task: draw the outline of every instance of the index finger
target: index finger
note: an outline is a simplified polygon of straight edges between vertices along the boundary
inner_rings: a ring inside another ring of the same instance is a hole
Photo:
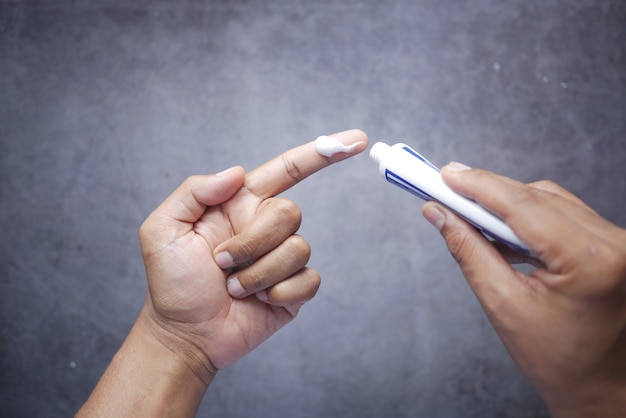
[[[255,195],[263,199],[274,196],[288,189],[312,174],[336,162],[341,161],[359,153],[368,147],[368,137],[362,130],[355,129],[337,133],[329,136],[345,146],[352,147],[346,152],[337,152],[327,156],[320,154],[316,147],[315,140],[292,149],[267,162],[246,174],[245,185]]]

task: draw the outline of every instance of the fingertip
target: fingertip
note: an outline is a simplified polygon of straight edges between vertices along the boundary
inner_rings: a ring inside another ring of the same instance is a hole
[[[359,129],[352,129],[325,136],[320,137],[315,142],[316,149],[319,154],[328,158],[328,162],[332,164],[343,160],[358,154],[367,149],[369,140],[366,133]],[[331,142],[323,141],[319,141],[327,138]]]
[[[244,177],[244,173],[243,168],[239,166],[235,166],[213,175],[198,175],[189,177],[186,182],[193,198],[199,202],[207,206],[211,206],[223,203],[227,200],[243,185]]]
[[[238,166],[233,166],[224,170],[221,171],[215,174],[216,177],[227,177],[225,178],[232,177],[234,178],[239,177],[243,179],[243,178],[245,174],[243,167],[236,165]]]
[[[228,292],[231,296],[235,298],[239,298],[243,297],[246,293],[245,289],[241,284],[238,278],[234,277],[229,279],[228,279],[226,284]]]
[[[257,300],[258,299],[263,302],[268,302],[269,300],[269,298],[267,290],[263,290],[256,293]]]
[[[438,202],[432,201],[428,201],[422,208],[422,213],[425,219],[435,227],[441,234],[446,242],[450,245],[450,240],[455,240],[462,236],[477,234],[482,237],[482,235],[473,227],[455,213],[443,205]]]
[[[359,129],[350,129],[343,131],[330,135],[330,136],[341,141],[344,145],[348,145],[353,144],[359,142],[363,142],[367,147],[368,140],[368,136],[363,130]]]
[[[217,265],[223,270],[225,270],[229,268],[234,266],[235,264],[233,256],[227,251],[219,251],[214,257],[214,259]]]
[[[461,172],[471,170],[471,167],[468,166],[462,163],[454,161],[452,161],[445,166],[441,169],[442,173],[444,171],[452,173]]]
[[[462,163],[454,161],[452,161],[440,169],[441,177],[445,184],[458,193],[473,200],[473,198],[470,192],[474,181],[469,175],[470,171],[474,172],[472,168]],[[474,177],[477,174],[473,174]]]
[[[367,148],[368,146],[369,140],[368,136],[363,130],[357,129],[351,129],[353,130],[349,130],[349,131],[354,139],[354,143],[362,143],[362,146],[358,147],[357,146],[358,152],[356,153],[361,152]]]
[[[223,171],[219,176],[215,174],[203,175],[193,175],[188,177],[154,212],[159,216],[164,216],[168,221],[181,222],[196,222],[199,218],[205,212],[207,207],[221,204],[230,199],[243,184],[244,179],[243,168],[239,167],[235,167]]]

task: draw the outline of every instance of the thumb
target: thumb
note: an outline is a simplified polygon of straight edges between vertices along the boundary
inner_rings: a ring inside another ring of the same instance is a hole
[[[496,249],[479,231],[453,212],[438,203],[432,202],[427,202],[422,209],[423,216],[438,229],[446,242],[449,251],[460,267],[463,274],[476,295],[483,305],[490,305],[488,298],[495,303],[494,296],[507,291],[508,284],[515,287],[514,281],[504,282],[496,279],[504,275],[510,277],[514,271]]]
[[[240,167],[234,167],[217,174],[190,176],[155,210],[148,217],[140,229],[140,235],[141,241],[150,242],[154,240],[164,239],[169,241],[187,232],[191,226],[205,213],[207,207],[221,204],[226,201],[236,193],[243,184],[244,176],[244,170]]]
[[[207,207],[221,204],[230,198],[243,184],[244,173],[242,167],[233,167],[217,174],[205,175],[197,175],[187,178],[161,205],[155,212],[166,216],[175,221],[190,223],[196,222],[204,213]]]

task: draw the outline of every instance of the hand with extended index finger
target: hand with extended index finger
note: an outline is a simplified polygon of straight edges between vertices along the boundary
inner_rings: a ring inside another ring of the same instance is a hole
[[[538,257],[537,269],[528,275],[514,270],[496,249],[483,236],[453,213],[438,204],[429,201],[423,208],[424,216],[440,230],[450,250],[503,342],[519,367],[534,385],[554,416],[571,417],[586,416],[621,417],[626,409],[626,231],[602,218],[575,196],[552,182],[538,182],[527,185],[483,170],[471,169],[459,164],[452,164],[441,169],[444,181],[456,191],[472,199],[504,220]]]
[[[349,148],[328,157],[318,154],[314,141],[292,149],[246,174],[241,167],[235,167],[216,175],[191,176],[147,218],[140,230],[140,240],[147,274],[149,291],[143,308],[132,330],[83,409],[88,417],[96,412],[111,416],[150,415],[151,407],[162,416],[167,409],[175,416],[192,416],[215,373],[242,357],[295,317],[300,307],[315,295],[320,283],[318,272],[306,266],[310,253],[308,243],[296,233],[300,225],[300,210],[293,202],[276,196],[322,168],[357,154],[367,148],[367,137],[361,130],[350,130],[331,136]],[[156,408],[167,402],[167,408]]]
[[[201,348],[210,363],[203,365],[212,373],[230,364],[251,350],[292,319],[302,304],[313,297],[319,285],[319,275],[306,266],[310,251],[306,240],[295,234],[300,224],[300,210],[293,202],[276,196],[322,168],[356,154],[367,147],[367,138],[363,132],[353,129],[333,136],[345,144],[362,143],[350,154],[340,153],[329,159],[319,154],[313,141],[286,152],[244,175],[238,167],[218,177],[192,177],[149,218],[143,228],[142,243],[150,284],[152,308],[162,321],[172,321],[167,325],[184,323],[186,327],[179,331],[182,338],[197,338],[193,345]],[[211,200],[220,187],[229,188],[228,193]],[[187,327],[195,327],[192,334]],[[174,230],[181,231],[172,237]]]

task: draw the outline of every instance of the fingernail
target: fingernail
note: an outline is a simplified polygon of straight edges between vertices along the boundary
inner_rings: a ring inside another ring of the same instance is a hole
[[[214,258],[218,266],[222,269],[226,269],[231,267],[235,264],[232,256],[228,251],[225,251],[218,253]]]
[[[445,214],[435,206],[428,206],[424,211],[424,216],[431,224],[437,228],[437,230],[441,230],[445,223],[446,219]]]
[[[266,290],[264,290],[257,292],[256,295],[259,300],[263,302],[267,302],[269,298]]]
[[[236,297],[237,298],[243,296],[246,292],[246,291],[242,286],[238,279],[235,277],[228,279],[227,284],[227,288],[228,292],[232,297]]]
[[[456,162],[452,161],[454,162],[450,162],[447,166],[448,171],[456,171],[454,172],[470,170],[472,168],[462,163]]]
[[[216,176],[220,177],[225,175],[229,173],[231,171],[237,167],[235,166],[234,166],[217,173],[216,172]]]

